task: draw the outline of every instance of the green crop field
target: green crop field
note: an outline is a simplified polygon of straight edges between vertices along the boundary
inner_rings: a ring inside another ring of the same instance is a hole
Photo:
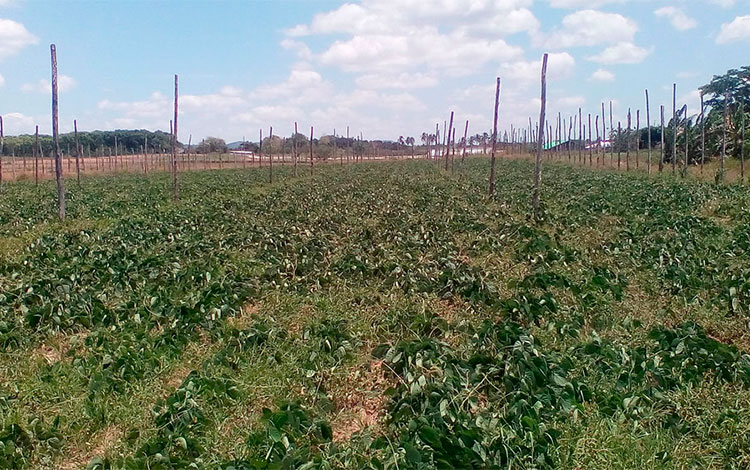
[[[750,463],[750,188],[738,184],[726,185],[545,164],[543,193],[544,221],[529,220],[533,164],[525,161],[499,161],[496,199],[486,199],[489,162],[473,158],[451,175],[425,160],[320,167],[314,177],[292,178],[290,168],[276,169],[277,182],[267,184],[267,169],[186,173],[181,175],[180,202],[172,202],[169,176],[162,174],[83,178],[80,188],[68,181],[68,219],[57,223],[53,182],[5,184],[0,195],[0,468],[23,469],[335,469],[511,468],[516,469],[749,469]]]

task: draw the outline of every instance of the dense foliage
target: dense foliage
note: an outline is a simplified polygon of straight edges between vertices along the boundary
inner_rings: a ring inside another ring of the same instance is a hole
[[[453,177],[426,161],[325,166],[312,178],[293,179],[289,168],[279,168],[279,182],[268,186],[264,170],[184,174],[180,202],[171,203],[167,175],[89,178],[69,190],[68,223],[54,224],[53,185],[9,184],[3,191],[0,214],[0,465],[9,468],[58,468],[77,463],[93,469],[470,468],[742,468],[750,462],[750,366],[747,326],[750,302],[750,192],[746,188],[585,170],[559,165],[546,166],[544,223],[535,225],[526,218],[533,165],[522,161],[500,161],[497,198],[485,199],[487,161],[470,159]]]

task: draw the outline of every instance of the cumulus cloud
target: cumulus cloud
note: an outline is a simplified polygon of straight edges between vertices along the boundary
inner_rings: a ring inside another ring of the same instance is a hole
[[[590,76],[589,80],[593,81],[606,82],[611,82],[615,80],[615,74],[610,71],[603,69],[598,69]]]
[[[720,31],[716,39],[716,44],[725,44],[750,39],[750,15],[739,16],[729,23],[722,24]]]
[[[654,13],[657,17],[666,18],[675,29],[682,31],[691,29],[697,26],[697,21],[689,16],[679,8],[671,6],[665,6],[654,11]]]
[[[36,82],[26,83],[21,86],[21,91],[25,93],[39,93],[50,94],[52,89],[50,80],[45,79],[41,79]],[[62,74],[58,76],[58,92],[63,93],[72,90],[77,84],[76,80],[69,76]]]
[[[601,53],[595,55],[589,56],[588,60],[605,64],[634,64],[641,63],[653,50],[640,47],[630,42],[622,42],[604,49]]]
[[[38,38],[29,32],[23,24],[7,19],[0,18],[0,60],[12,56],[16,54],[25,47],[31,45],[38,43]]]
[[[0,87],[3,87],[5,84],[5,79],[2,75],[1,73],[0,76]]]
[[[412,73],[404,72],[395,74],[389,73],[374,73],[362,75],[355,80],[356,85],[360,88],[365,89],[386,89],[390,88],[397,89],[407,89],[428,88],[438,85],[438,79],[433,75],[421,73]]]
[[[560,49],[581,46],[593,46],[603,44],[614,44],[622,42],[632,42],[638,29],[636,23],[630,19],[620,14],[604,12],[588,9],[569,14],[563,18],[561,27],[545,35],[541,35],[541,43],[550,48]]]

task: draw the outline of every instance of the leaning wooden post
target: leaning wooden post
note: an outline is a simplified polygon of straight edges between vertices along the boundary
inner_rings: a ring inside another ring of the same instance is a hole
[[[648,174],[651,174],[651,149],[652,145],[651,128],[650,114],[649,95],[647,88],[645,91],[646,101],[646,108],[647,130],[647,142],[648,146],[647,155],[647,170]]]
[[[491,159],[489,190],[489,195],[491,198],[494,194],[495,188],[495,166],[496,158],[497,124],[498,113],[501,84],[501,78],[497,76],[496,83],[496,88],[494,112],[494,119],[492,140]]]
[[[179,193],[177,175],[177,163],[176,152],[178,129],[178,75],[174,74],[174,116],[173,121],[172,150],[172,176],[173,196],[174,200],[178,200]]]
[[[450,117],[450,124],[448,128],[447,139],[447,144],[445,150],[445,171],[448,171],[449,164],[449,160],[451,144],[450,139],[451,141],[451,137],[453,126],[454,113],[452,110]]]
[[[705,113],[704,98],[702,90],[700,93],[701,107],[701,111],[700,115],[701,117],[701,159],[700,170],[701,174],[703,174],[705,158]]]
[[[77,184],[80,185],[80,165],[79,160],[80,148],[78,138],[77,126],[77,122],[78,121],[74,120],[74,138],[75,142],[74,142],[76,150],[75,159],[77,179]]]
[[[662,173],[664,168],[665,154],[665,128],[664,109],[664,105],[660,105],[661,125],[661,142],[660,155],[659,168],[659,172]]]
[[[62,164],[59,145],[58,124],[58,78],[57,67],[56,48],[55,44],[51,44],[50,48],[51,54],[52,82],[52,121],[53,143],[53,148],[55,159],[55,172],[57,185],[58,205],[58,214],[61,221],[65,220],[65,195],[63,183]]]
[[[313,176],[314,174],[314,159],[313,144],[314,128],[315,127],[311,126],[310,141],[309,147],[310,153],[310,175]]]
[[[532,198],[532,206],[534,219],[539,221],[541,217],[540,208],[540,195],[542,180],[542,159],[541,148],[543,141],[543,128],[545,120],[546,106],[546,76],[548,55],[546,52],[543,57],[541,76],[541,99],[540,122],[540,134],[538,144],[535,167],[534,190]]]

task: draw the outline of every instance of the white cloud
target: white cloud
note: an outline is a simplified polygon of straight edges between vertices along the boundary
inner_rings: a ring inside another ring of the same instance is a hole
[[[711,3],[715,4],[723,8],[729,8],[734,6],[736,2],[735,0],[710,0],[710,4]]]
[[[170,105],[171,101],[164,95],[158,92],[153,92],[147,100],[128,102],[103,100],[98,103],[98,109],[109,111],[117,111],[123,113],[126,117],[133,118],[148,118],[148,119],[161,117],[163,122],[167,122],[170,115]]]
[[[3,120],[4,132],[6,135],[10,135],[24,133],[28,133],[33,131],[35,121],[33,117],[17,112],[12,112],[3,114]]]
[[[541,36],[541,43],[547,47],[557,49],[581,46],[593,46],[601,44],[614,44],[622,42],[632,42],[638,29],[636,23],[623,15],[615,13],[608,13],[589,9],[575,12],[564,17],[562,21],[562,27],[547,34]]]
[[[611,82],[615,80],[615,74],[610,71],[603,69],[598,69],[590,76],[589,80],[594,81],[607,82]]]
[[[682,31],[691,29],[697,26],[696,20],[690,17],[683,11],[679,8],[671,6],[665,6],[654,11],[654,14],[659,17],[668,19],[673,27],[678,30]]]
[[[598,54],[588,57],[588,60],[605,64],[636,64],[642,62],[654,49],[646,49],[629,42],[622,42],[612,46],[608,47]]]
[[[503,79],[507,78],[514,81],[514,86],[521,86],[535,85],[540,81],[542,60],[541,59],[533,61],[518,61],[505,63],[501,65],[500,74]],[[548,67],[547,76],[550,81],[556,80],[570,76],[575,66],[575,58],[567,52],[550,53],[548,59]]]
[[[401,89],[429,88],[437,85],[438,81],[436,77],[432,75],[420,73],[410,73],[405,72],[397,74],[381,73],[373,73],[360,76],[354,81],[359,88],[366,89],[384,89],[388,88]]]
[[[23,24],[7,19],[0,18],[0,60],[15,55],[24,47],[38,43],[38,38],[29,32]]]
[[[628,0],[549,0],[550,6],[554,8],[566,8],[571,9],[588,7],[589,8],[597,8],[603,6],[607,4],[618,3],[624,3]]]
[[[51,94],[51,82],[45,79],[41,79],[36,82],[30,83],[26,83],[21,86],[21,91],[25,93],[38,93]],[[76,86],[77,82],[72,77],[62,74],[58,76],[58,92],[63,93],[71,90]]]
[[[1,73],[0,76],[0,87],[4,86],[5,84],[5,79],[2,75]]]
[[[727,44],[733,42],[750,39],[750,15],[739,16],[729,23],[722,24],[721,29],[716,39],[716,44]]]
[[[309,61],[313,59],[313,54],[309,47],[303,42],[292,39],[286,38],[281,41],[280,45],[286,50],[294,51],[299,58],[306,61]]]
[[[404,34],[390,35],[355,35],[351,39],[335,41],[320,57],[321,63],[338,66],[348,71],[379,71],[384,69],[404,71],[412,69],[437,69],[456,75],[466,74],[490,61],[502,61],[511,60],[521,56],[522,48],[510,45],[501,39],[491,40],[471,37],[458,33],[440,34],[435,27],[427,27]],[[471,56],[471,62],[466,60]]]

